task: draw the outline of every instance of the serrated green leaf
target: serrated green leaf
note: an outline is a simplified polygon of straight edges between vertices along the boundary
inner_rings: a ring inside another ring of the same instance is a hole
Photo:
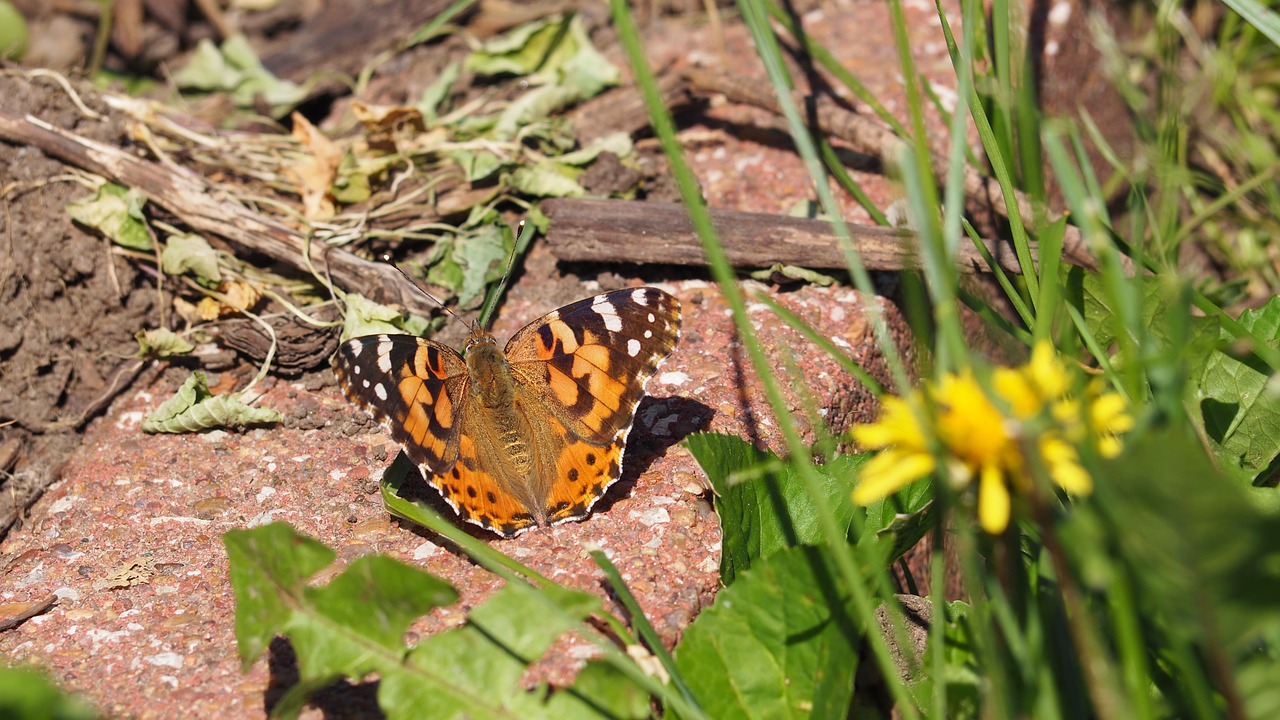
[[[67,208],[69,214],[75,221],[97,230],[109,239],[124,247],[145,252],[153,250],[153,241],[142,210],[147,198],[139,191],[108,183],[101,186],[92,196],[69,204]]]
[[[167,400],[142,422],[141,427],[145,433],[184,433],[219,427],[252,425],[282,422],[284,417],[275,409],[250,406],[243,403],[236,394],[214,395],[210,393],[204,373],[196,370],[183,384],[171,399]]]
[[[404,671],[404,635],[412,620],[458,599],[455,591],[443,580],[383,555],[360,557],[325,586],[310,587],[307,580],[332,563],[336,553],[317,541],[300,535],[285,523],[274,523],[256,529],[229,531],[223,538],[228,551],[231,581],[237,602],[236,624],[239,652],[246,671],[277,634],[287,634],[297,655],[300,681],[273,709],[273,715],[295,716],[310,691],[340,677],[359,679],[374,671],[388,678]]]
[[[571,604],[559,603],[560,607],[570,609],[571,613],[529,613],[538,603],[532,594],[543,592],[519,583],[511,583],[473,610],[466,626],[432,636],[410,652],[407,662],[408,672],[383,674],[379,688],[379,703],[390,718],[423,717],[423,708],[430,708],[429,718],[499,717],[557,718],[556,709],[573,707],[572,699],[554,701],[563,691],[552,694],[552,703],[548,705],[544,688],[525,690],[519,685],[529,663],[539,659],[561,635],[568,631],[600,605],[595,598],[584,593],[567,593]],[[637,689],[621,675],[608,676],[594,673],[586,677],[586,685],[596,692],[608,688],[600,699],[620,702],[623,708],[630,704]]]
[[[286,628],[294,611],[294,599],[302,596],[308,579],[333,561],[337,554],[320,542],[298,534],[287,523],[274,522],[260,527],[246,530],[232,530],[223,535],[223,541],[228,553],[229,576],[236,602],[236,629],[237,649],[245,671],[266,650],[271,640]]]
[[[304,683],[318,683],[340,677],[358,678],[370,672],[388,673],[396,671],[405,652],[404,635],[413,620],[435,608],[455,603],[458,596],[449,583],[386,556],[374,555],[359,558],[328,584],[317,588],[305,588],[299,610],[295,610],[285,628],[299,659],[300,674]],[[373,644],[386,652],[372,651]]]
[[[164,272],[171,275],[180,275],[189,271],[198,277],[215,283],[220,282],[222,278],[218,263],[218,254],[202,236],[192,233],[172,235],[168,237],[161,255],[161,264]]]
[[[727,585],[734,583],[737,576],[760,559],[790,547],[825,542],[815,512],[803,485],[791,467],[771,453],[758,450],[740,438],[722,434],[700,433],[687,438],[688,447],[708,477],[717,496],[715,506],[722,528],[721,580]],[[857,469],[870,457],[864,454],[839,457],[828,465],[816,468],[823,478],[827,505],[843,531],[849,533],[856,508],[850,495]]]
[[[858,663],[857,647],[862,633],[832,581],[838,574],[822,548],[790,547],[763,558],[741,572],[736,582],[720,591],[713,606],[703,611],[685,632],[674,652],[677,665],[707,716],[719,719],[754,718],[846,718]]]
[[[650,695],[612,666],[599,661],[589,661],[580,672],[570,688],[553,693],[545,707],[545,716],[558,720],[596,720],[600,718],[615,718],[621,720],[650,718]]]
[[[341,338],[344,342],[352,338],[378,334],[402,334],[421,335],[427,330],[428,321],[416,315],[405,315],[393,309],[370,300],[359,294],[349,293],[344,297],[345,309]]]
[[[522,194],[537,197],[580,197],[586,195],[586,191],[578,184],[577,177],[582,173],[575,168],[550,160],[543,160],[531,166],[524,166],[516,169],[510,176],[509,184],[512,189]]]
[[[194,346],[186,340],[172,331],[165,328],[158,328],[139,331],[135,336],[140,348],[135,357],[165,358],[179,356],[188,354],[194,350]]]
[[[1208,436],[1215,444],[1218,456],[1231,465],[1243,469],[1251,480],[1270,485],[1270,467],[1280,453],[1280,375],[1274,375],[1251,358],[1236,358],[1222,352],[1214,352],[1207,358],[1200,384],[1200,407]],[[1264,308],[1242,312],[1239,321],[1258,340],[1273,347],[1280,346],[1280,298],[1273,298]],[[1226,344],[1231,337],[1223,330],[1221,340]]]

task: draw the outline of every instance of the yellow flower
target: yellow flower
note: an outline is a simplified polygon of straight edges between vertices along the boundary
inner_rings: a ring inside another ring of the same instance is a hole
[[[1103,457],[1114,457],[1121,449],[1119,436],[1134,425],[1121,396],[1103,391],[1101,382],[1089,382],[1080,398],[1072,396],[1073,379],[1048,342],[1036,345],[1027,364],[1017,368],[996,368],[991,375],[990,394],[970,372],[944,375],[936,385],[928,384],[904,398],[884,397],[878,421],[853,428],[852,437],[864,449],[881,451],[864,467],[861,483],[854,489],[853,500],[866,505],[938,470],[938,460],[930,446],[929,438],[935,438],[943,459],[943,479],[962,491],[977,481],[978,522],[989,534],[1003,533],[1010,520],[1013,495],[1031,489],[1026,449],[1034,449],[1052,481],[1070,494],[1084,495],[1092,491],[1092,479],[1080,463],[1077,446],[1088,441]]]

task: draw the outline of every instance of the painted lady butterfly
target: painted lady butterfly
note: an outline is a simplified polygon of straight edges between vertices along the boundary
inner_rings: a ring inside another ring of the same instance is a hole
[[[348,398],[382,424],[423,472],[425,478],[463,518],[509,538],[529,528],[585,518],[606,489],[619,478],[626,440],[646,384],[678,340],[681,320],[680,303],[671,295],[650,286],[605,293],[558,309],[519,330],[500,353],[495,338],[476,324],[462,356],[450,347],[410,335],[375,335],[352,339],[340,346],[334,361],[340,384]]]

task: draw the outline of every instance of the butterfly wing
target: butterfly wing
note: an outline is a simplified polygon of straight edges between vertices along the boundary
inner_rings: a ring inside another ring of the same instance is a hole
[[[606,446],[631,425],[635,409],[644,392],[645,384],[678,341],[681,320],[679,300],[656,288],[642,287],[603,294],[562,307],[518,331],[507,344],[505,353],[514,373],[521,377],[523,386],[535,391],[544,405],[571,433],[591,445]]]
[[[517,403],[541,405],[549,419],[543,426],[531,428],[539,452],[540,496],[546,498],[542,514],[552,524],[585,517],[605,490],[620,477],[625,442],[647,382],[678,340],[681,319],[679,302],[673,296],[654,288],[644,287],[607,293],[568,305],[526,326],[509,341],[505,353],[520,386]]]
[[[334,363],[340,386],[348,398],[380,423],[424,472],[436,474],[451,471],[458,460],[460,448],[461,406],[467,383],[466,364],[453,348],[410,335],[374,335],[352,339],[339,347]]]

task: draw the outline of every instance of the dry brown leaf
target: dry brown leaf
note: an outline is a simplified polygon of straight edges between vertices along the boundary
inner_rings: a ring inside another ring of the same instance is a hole
[[[128,588],[140,584],[147,583],[156,573],[154,559],[143,557],[138,557],[110,571],[104,579],[94,583],[95,590]]]
[[[240,311],[250,310],[256,306],[261,298],[261,292],[255,287],[247,283],[238,281],[230,281],[222,284],[221,291],[226,299],[223,314],[229,314]]]
[[[366,141],[370,149],[385,152],[398,152],[399,141],[407,140],[421,135],[425,130],[425,121],[420,111],[416,107],[399,105],[371,105],[354,99],[351,104],[352,112],[365,128]]]
[[[304,217],[310,222],[324,222],[332,219],[336,212],[332,191],[332,186],[343,156],[343,150],[314,126],[300,113],[294,112],[292,116],[293,124],[293,137],[311,153],[294,165],[289,171],[300,190],[304,206]]]

